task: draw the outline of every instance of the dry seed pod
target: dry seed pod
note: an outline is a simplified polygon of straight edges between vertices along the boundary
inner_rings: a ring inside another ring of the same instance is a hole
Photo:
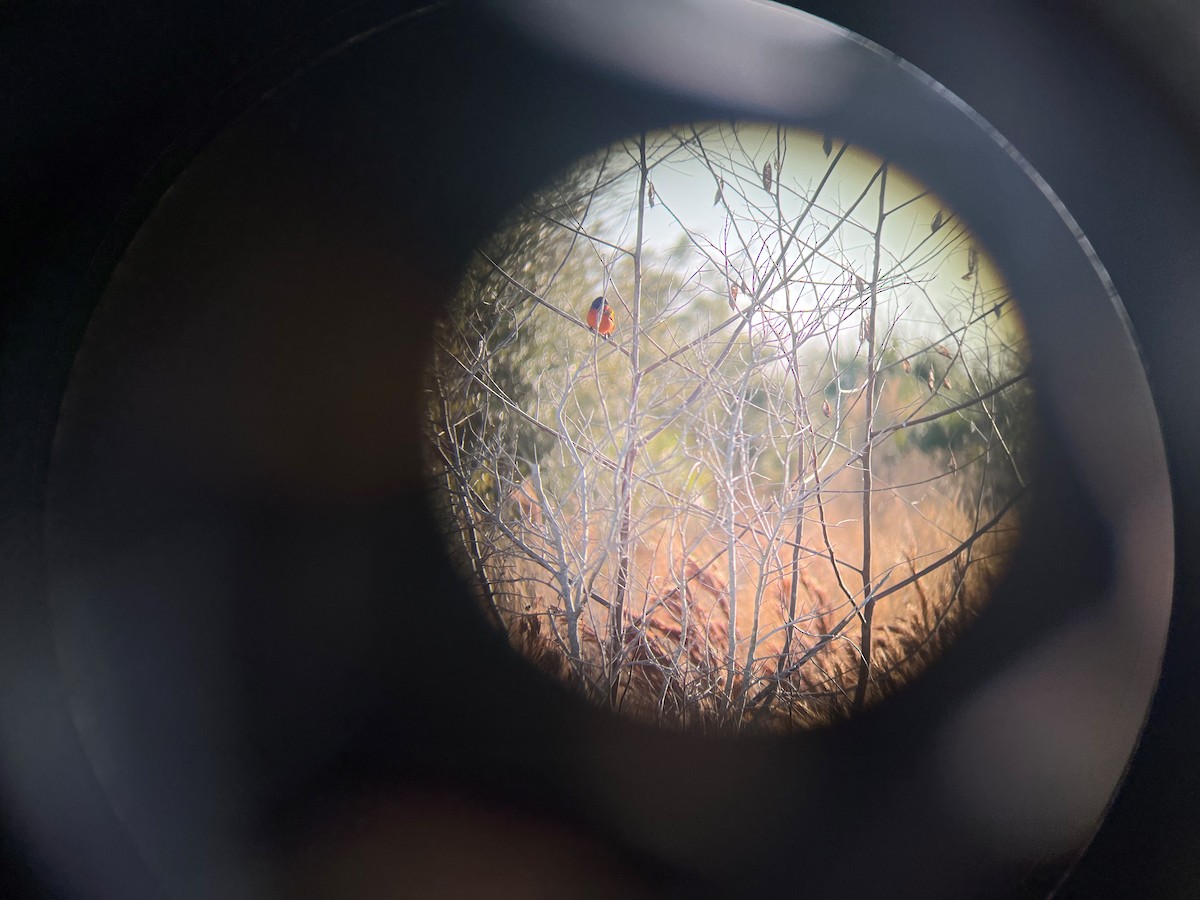
[[[936,233],[943,224],[943,212],[939,208],[931,223],[931,232]]]
[[[906,374],[911,373],[911,362],[907,359],[903,359],[901,362],[902,369]]]
[[[952,358],[952,352],[943,345],[939,344],[934,348],[937,353],[942,356],[948,359]]]
[[[829,157],[830,156],[833,148],[833,141],[830,135],[826,134],[824,137],[823,146],[824,156]]]
[[[649,205],[652,209],[655,205],[656,194],[654,185],[652,181],[648,181],[648,197]]]
[[[978,258],[978,252],[973,245],[968,252],[968,265],[967,272],[962,276],[962,280],[969,280],[977,272]]]
[[[832,409],[830,404],[828,400],[824,400],[822,406],[822,411],[827,418],[832,416]]]
[[[770,160],[763,163],[762,178],[764,189],[770,192],[772,184],[772,168]]]

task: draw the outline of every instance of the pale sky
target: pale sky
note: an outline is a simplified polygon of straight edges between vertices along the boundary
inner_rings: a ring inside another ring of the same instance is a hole
[[[780,210],[784,224],[795,221],[841,149],[842,141],[833,138],[829,157],[823,150],[824,135],[791,128],[779,134],[774,126],[738,125],[736,132],[727,124],[696,126],[703,134],[709,162],[664,131],[648,135],[650,174],[658,202],[645,215],[645,245],[652,252],[667,253],[689,232],[708,248],[710,258],[726,260],[749,281],[750,263],[742,249],[742,240],[758,258],[760,272],[769,271],[770,251],[778,251],[778,232],[772,228],[757,236],[749,223],[775,214],[774,182],[778,181],[777,155],[781,155]],[[931,333],[943,327],[938,311],[952,318],[954,307],[965,305],[974,291],[976,310],[1008,295],[1004,284],[982,247],[975,247],[978,278],[965,278],[975,242],[949,206],[900,169],[888,167],[881,275],[887,276],[890,262],[911,255],[905,268],[923,277],[923,284],[898,284],[881,276],[881,286],[889,286],[884,301],[914,333]],[[810,269],[812,286],[835,292],[853,284],[853,273],[870,280],[879,200],[877,184],[861,196],[882,160],[853,146],[846,151],[821,190],[815,206],[798,236],[808,245],[820,240],[861,195],[854,217],[839,227]],[[613,205],[601,237],[626,247],[633,246],[636,222],[636,167],[611,187]],[[610,158],[613,169],[633,166],[637,152],[636,141],[628,141]],[[723,278],[710,270],[702,284],[723,296],[727,289]],[[713,203],[718,185],[708,164],[725,171],[724,203]],[[762,185],[762,165],[771,162],[774,188],[770,194]],[[943,222],[935,234],[930,227],[939,211]],[[800,250],[793,244],[788,261],[794,265]],[[690,125],[676,131],[682,137],[691,137]],[[742,293],[756,286],[743,282]],[[693,250],[697,266],[703,257]],[[1002,310],[1008,319],[1011,303]]]

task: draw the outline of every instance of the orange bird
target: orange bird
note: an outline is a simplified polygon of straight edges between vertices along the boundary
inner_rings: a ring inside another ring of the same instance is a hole
[[[616,327],[612,308],[606,303],[603,297],[597,297],[590,306],[586,318],[586,323],[592,331],[597,332],[607,340]]]

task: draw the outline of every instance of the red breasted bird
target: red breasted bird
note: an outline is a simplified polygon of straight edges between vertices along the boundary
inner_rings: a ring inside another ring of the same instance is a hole
[[[616,327],[612,308],[606,303],[603,297],[597,297],[590,306],[586,318],[586,322],[590,330],[598,333],[607,340]]]

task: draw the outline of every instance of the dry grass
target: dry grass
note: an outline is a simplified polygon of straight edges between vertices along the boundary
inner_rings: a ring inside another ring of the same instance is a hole
[[[775,731],[823,725],[850,714],[861,669],[860,616],[843,587],[861,596],[862,529],[855,510],[861,510],[861,494],[831,492],[824,508],[828,545],[812,511],[803,542],[810,551],[797,560],[796,617],[788,625],[793,585],[790,547],[758,529],[740,535],[730,555],[727,534],[705,533],[703,523],[662,512],[639,532],[633,551],[632,581],[619,648],[614,658],[609,629],[609,599],[614,595],[612,565],[599,567],[578,625],[579,655],[571,658],[563,600],[553,579],[512,544],[499,541],[487,565],[490,593],[514,647],[542,671],[602,703],[645,721],[698,731],[749,730]],[[935,661],[986,601],[1015,541],[1015,514],[972,543],[962,546],[979,521],[949,499],[933,500],[925,487],[917,504],[900,489],[877,495],[874,506],[873,550],[876,591],[912,580],[879,600],[875,607],[867,704],[874,703],[900,689]],[[525,509],[521,537],[527,548],[546,539]],[[920,577],[915,577],[932,562],[948,556],[943,564]],[[583,523],[574,523],[573,535],[583,535]]]

